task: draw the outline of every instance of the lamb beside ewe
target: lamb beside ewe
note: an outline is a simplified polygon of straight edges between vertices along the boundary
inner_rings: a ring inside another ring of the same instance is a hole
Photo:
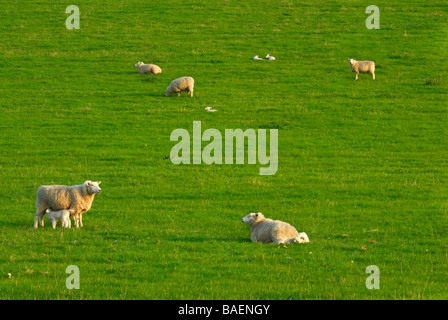
[[[95,196],[101,192],[99,185],[102,181],[94,182],[89,180],[80,185],[71,186],[57,185],[45,185],[38,187],[36,195],[36,206],[37,210],[35,216],[34,228],[38,228],[38,222],[40,219],[41,226],[44,227],[43,216],[49,207],[53,211],[68,210],[75,221],[75,225],[78,229],[79,225],[83,226],[82,221],[82,214],[90,209]]]
[[[71,228],[71,226],[70,214],[69,210],[65,210],[53,211],[49,208],[50,209],[46,209],[47,218],[48,217],[52,224],[53,229],[57,228],[56,227],[57,221],[61,220],[62,222],[62,227],[69,228]]]
[[[135,67],[137,67],[140,74],[160,74],[162,71],[162,69],[158,66],[154,64],[145,64],[142,62],[137,62],[139,63],[135,64]]]
[[[193,93],[194,85],[195,83],[193,78],[191,77],[182,77],[172,81],[170,85],[167,87],[166,92],[166,96],[169,96],[174,93],[178,93],[178,96],[181,96],[181,91],[186,91],[188,96],[189,92],[193,98]]]
[[[373,80],[375,80],[375,63],[372,61],[358,61],[354,59],[349,59],[350,70],[357,73],[356,74],[355,80],[358,80],[358,73],[371,73],[373,76]]]
[[[260,213],[251,213],[243,218],[241,222],[249,224],[251,233],[251,242],[275,243],[278,244],[297,243],[302,243],[309,242],[309,239],[306,233],[299,233],[294,227],[287,223],[278,220],[266,219],[263,214],[259,212]]]

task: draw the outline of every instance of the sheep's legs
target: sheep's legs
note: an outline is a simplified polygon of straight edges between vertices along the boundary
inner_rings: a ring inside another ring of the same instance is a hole
[[[64,220],[63,218],[62,223],[62,227],[65,228],[71,228],[71,222],[69,217],[68,219]]]
[[[358,73],[356,73],[355,81],[356,80],[358,80]]]
[[[79,218],[80,226],[83,227],[82,220],[82,212],[79,216]]]
[[[375,73],[372,73],[373,77],[373,80],[375,80]]]
[[[40,220],[41,227],[44,227],[43,215],[44,215],[46,209],[41,210],[37,209],[35,217],[34,226],[34,228],[38,228],[38,223]]]
[[[273,242],[276,244],[285,244],[286,243],[285,239],[277,239]]]
[[[294,238],[290,239],[289,238],[285,239],[277,239],[273,242],[276,244],[289,244],[294,243]]]
[[[75,227],[78,228],[79,228],[79,213],[75,213],[75,210],[73,209],[69,209],[70,215],[71,216],[73,217],[75,223]]]

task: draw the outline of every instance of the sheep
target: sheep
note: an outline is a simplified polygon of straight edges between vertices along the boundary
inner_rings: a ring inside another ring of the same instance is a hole
[[[373,76],[373,80],[375,80],[375,63],[372,61],[358,61],[354,59],[349,59],[350,70],[357,73],[356,74],[355,80],[358,80],[358,73],[371,73]]]
[[[83,226],[82,221],[82,214],[90,209],[95,196],[101,192],[99,185],[102,181],[94,182],[87,180],[81,185],[70,186],[58,185],[43,185],[38,188],[36,194],[36,208],[37,210],[35,215],[34,228],[38,228],[38,222],[39,220],[42,228],[44,225],[43,216],[48,208],[50,208],[55,211],[64,210],[68,210],[75,221],[75,226],[79,229],[79,225]]]
[[[253,60],[264,60],[261,58],[259,58],[259,55],[255,55],[253,58]]]
[[[71,228],[70,212],[69,210],[65,210],[53,211],[49,208],[47,208],[45,214],[46,212],[47,216],[52,223],[52,226],[54,230],[56,227],[57,221],[60,220],[62,221],[62,227],[69,228]]]
[[[154,64],[145,64],[142,62],[137,62],[139,63],[135,64],[135,67],[137,67],[140,74],[146,74],[144,73],[155,74],[160,74],[162,71],[162,69],[158,66]]]
[[[270,61],[275,60],[276,60],[276,58],[272,56],[271,57],[268,53],[266,57],[267,60],[272,60]]]
[[[193,78],[191,77],[182,77],[172,81],[170,85],[167,87],[166,91],[166,95],[167,97],[174,93],[178,92],[178,96],[181,96],[181,91],[186,91],[188,96],[189,92],[193,98],[193,91],[194,85],[195,83]]]
[[[249,224],[251,232],[251,242],[274,243],[278,244],[297,243],[302,243],[309,242],[309,239],[306,233],[299,233],[294,227],[287,223],[278,220],[266,219],[262,213],[258,212],[259,213],[251,213],[242,218],[242,222]]]

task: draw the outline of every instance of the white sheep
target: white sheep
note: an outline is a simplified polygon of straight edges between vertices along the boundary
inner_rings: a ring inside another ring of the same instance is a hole
[[[178,93],[178,96],[181,96],[181,91],[186,91],[188,96],[189,92],[193,98],[193,93],[194,85],[195,83],[193,78],[191,77],[185,77],[187,76],[173,80],[166,90],[166,96],[169,96],[174,93]]]
[[[272,56],[271,56],[268,54],[267,53],[266,59],[269,60],[276,60],[276,58]]]
[[[46,211],[47,216],[51,222],[54,230],[56,227],[57,221],[61,220],[62,222],[62,227],[69,228],[71,228],[70,212],[71,211],[67,210],[52,211],[49,207]]]
[[[357,73],[356,74],[355,80],[358,80],[358,73],[371,73],[373,76],[373,80],[375,80],[375,63],[372,61],[358,61],[354,59],[349,59],[350,70]]]
[[[259,55],[255,55],[253,58],[253,60],[264,60],[261,58],[259,58]]]
[[[34,228],[38,228],[38,222],[40,219],[41,226],[44,227],[43,216],[48,208],[50,208],[55,211],[64,210],[68,210],[75,221],[75,225],[78,229],[79,225],[83,226],[82,221],[82,214],[90,209],[95,196],[101,192],[99,185],[102,181],[94,182],[89,180],[80,185],[71,186],[57,185],[43,185],[38,188],[36,194],[36,206],[37,210],[35,215]]]
[[[158,66],[154,64],[145,64],[142,62],[137,62],[139,63],[135,64],[135,67],[137,67],[140,74],[148,74],[146,73],[153,74],[160,74],[162,71],[162,69]]]
[[[275,243],[279,244],[294,243],[302,243],[309,242],[309,239],[306,233],[299,233],[294,227],[287,223],[278,220],[266,219],[260,211],[259,213],[251,213],[242,218],[242,222],[249,224],[251,233],[251,242]]]

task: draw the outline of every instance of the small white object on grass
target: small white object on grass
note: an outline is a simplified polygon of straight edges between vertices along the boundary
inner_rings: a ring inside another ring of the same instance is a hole
[[[256,54],[253,58],[253,60],[262,60],[262,58],[259,58],[258,54],[257,56]]]
[[[212,107],[207,107],[204,109],[208,112],[216,112],[217,110],[212,109]]]
[[[271,56],[268,54],[267,53],[266,59],[269,60],[275,60],[276,58],[272,56]]]

